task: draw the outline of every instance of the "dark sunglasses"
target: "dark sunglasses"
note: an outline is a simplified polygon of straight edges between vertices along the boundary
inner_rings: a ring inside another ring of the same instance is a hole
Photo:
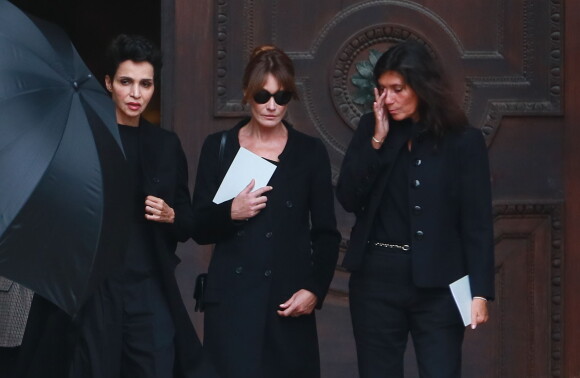
[[[285,105],[289,103],[292,98],[292,92],[282,90],[272,94],[266,90],[259,90],[253,97],[254,101],[259,104],[264,104],[269,101],[271,97],[274,97],[275,102],[279,105]]]

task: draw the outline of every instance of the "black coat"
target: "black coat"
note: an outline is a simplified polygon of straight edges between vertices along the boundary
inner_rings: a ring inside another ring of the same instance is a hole
[[[144,183],[144,192],[161,198],[175,210],[175,224],[154,223],[152,238],[154,242],[155,259],[162,282],[162,286],[168,302],[176,330],[175,335],[175,378],[183,378],[215,377],[215,375],[207,360],[202,357],[202,347],[182,300],[175,276],[174,271],[179,259],[175,254],[177,242],[188,240],[192,223],[192,218],[187,173],[187,162],[178,137],[173,133],[143,121],[140,125],[139,137],[140,153]],[[69,363],[68,358],[75,347],[76,334],[75,325],[65,313],[41,298],[35,298],[32,308],[23,343],[23,354],[19,360],[19,377],[48,377],[65,378]]]
[[[193,378],[214,376],[202,356],[201,344],[184,305],[175,276],[175,269],[180,260],[175,253],[178,241],[182,242],[189,239],[192,226],[191,199],[188,187],[188,170],[186,158],[177,135],[161,128],[142,121],[140,125],[140,154],[144,178],[144,192],[148,195],[152,195],[163,199],[175,212],[175,224],[155,224],[153,238],[155,243],[154,248],[165,294],[172,314],[175,328],[176,366],[176,377],[189,377]]]
[[[390,131],[381,149],[377,151],[372,148],[371,141],[374,131],[374,115],[370,113],[363,116],[346,153],[337,187],[337,198],[347,211],[356,213],[356,222],[352,230],[348,249],[343,262],[345,268],[355,271],[361,267],[370,233],[397,154],[410,137],[414,137],[408,188],[411,223],[413,279],[417,287],[446,287],[452,282],[469,273],[472,296],[494,298],[494,264],[490,177],[486,147],[481,132],[471,127],[460,133],[449,133],[439,140],[432,136],[423,134],[413,136],[409,131],[409,121],[398,122],[391,121]]]
[[[245,119],[229,131],[222,165],[218,158],[221,132],[208,136],[202,148],[193,200],[194,218],[193,238],[200,244],[216,243],[209,268],[206,301],[204,344],[223,377],[315,377],[319,375],[318,346],[314,314],[293,318],[282,318],[277,315],[278,305],[285,302],[298,290],[307,289],[318,297],[317,309],[321,307],[332,279],[337,259],[340,236],[336,228],[329,158],[321,141],[296,131],[287,123],[288,140],[270,184],[274,189],[267,194],[267,206],[255,217],[245,222],[233,222],[230,215],[232,200],[216,205],[211,201],[239,148],[238,130],[249,121]]]

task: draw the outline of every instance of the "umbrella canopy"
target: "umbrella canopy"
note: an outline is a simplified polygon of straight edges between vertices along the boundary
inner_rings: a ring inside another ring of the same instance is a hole
[[[129,218],[129,192],[126,183],[127,169],[115,118],[113,103],[82,61],[65,33],[54,25],[27,16],[6,0],[0,1],[0,274],[24,285],[55,304],[71,315],[75,314],[90,293],[114,267],[121,263],[127,241],[126,230]]]

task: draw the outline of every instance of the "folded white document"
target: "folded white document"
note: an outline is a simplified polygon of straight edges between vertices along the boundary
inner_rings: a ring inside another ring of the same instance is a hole
[[[229,200],[235,197],[254,179],[255,181],[254,190],[261,188],[267,185],[277,166],[269,162],[263,158],[242,147],[240,147],[219,188],[214,197],[213,202],[219,204]]]
[[[471,325],[471,309],[472,299],[470,285],[469,280],[469,276],[467,275],[450,284],[449,286],[454,299],[462,317],[465,326]]]

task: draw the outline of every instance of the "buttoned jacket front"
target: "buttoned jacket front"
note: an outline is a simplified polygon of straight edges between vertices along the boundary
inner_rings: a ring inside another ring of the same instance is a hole
[[[200,244],[216,243],[209,273],[219,276],[220,285],[208,281],[208,297],[217,300],[228,292],[244,289],[239,285],[252,277],[267,277],[272,274],[283,275],[286,270],[294,273],[285,280],[277,279],[287,288],[279,295],[281,299],[299,289],[308,289],[317,295],[321,305],[333,274],[338,251],[339,235],[336,229],[328,156],[324,147],[319,140],[307,136],[288,126],[288,142],[269,185],[274,188],[268,195],[267,208],[247,222],[236,222],[231,220],[230,210],[232,200],[216,205],[212,200],[227,169],[233,160],[239,148],[238,131],[244,123],[242,122],[228,132],[227,140],[222,163],[217,162],[221,132],[209,136],[204,144],[201,154],[193,201],[194,209],[194,219],[193,238]],[[259,255],[261,250],[275,250],[274,254]]]
[[[348,270],[357,271],[362,265],[375,218],[389,180],[391,169],[399,151],[412,139],[412,146],[408,189],[413,280],[417,287],[443,287],[469,273],[473,296],[494,297],[493,235],[491,201],[490,178],[486,147],[481,133],[471,127],[460,133],[449,133],[439,139],[427,134],[416,135],[410,131],[411,122],[407,120],[401,122],[391,121],[389,134],[378,151],[372,148],[371,141],[374,131],[374,115],[370,113],[363,116],[350,144],[343,162],[337,189],[338,200],[348,212],[355,212],[356,218],[343,264]]]

